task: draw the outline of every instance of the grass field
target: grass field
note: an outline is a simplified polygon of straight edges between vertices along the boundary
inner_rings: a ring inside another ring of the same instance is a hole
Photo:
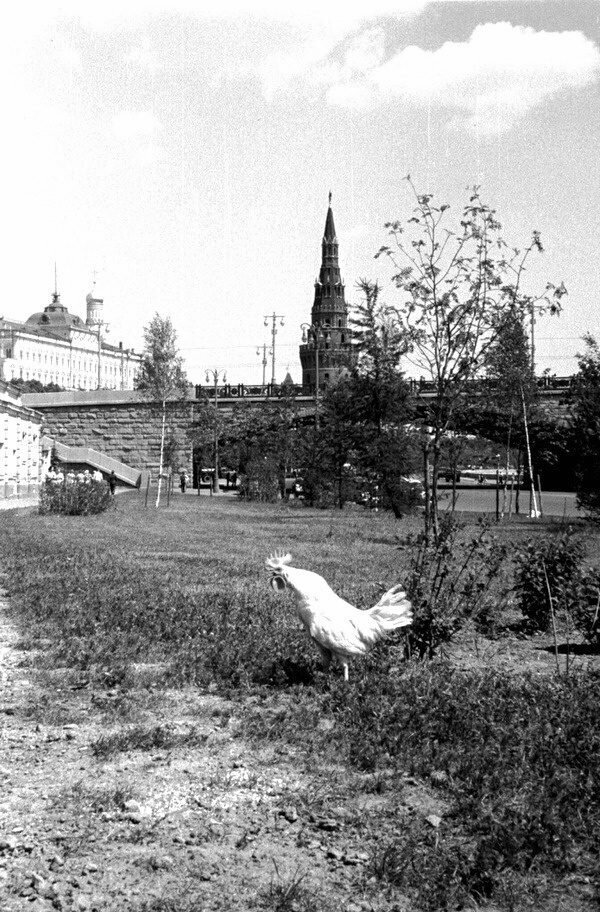
[[[120,496],[113,511],[90,518],[41,516],[24,512],[4,513],[0,536],[0,561],[21,637],[47,693],[39,697],[38,716],[50,718],[55,710],[53,674],[61,668],[73,687],[89,693],[112,721],[90,741],[91,755],[104,764],[136,751],[203,756],[207,735],[194,718],[183,730],[170,725],[164,698],[195,704],[202,694],[227,700],[226,720],[235,718],[241,736],[256,755],[268,745],[320,778],[318,802],[309,790],[295,792],[293,807],[282,805],[292,828],[303,811],[314,829],[334,800],[355,841],[353,862],[338,861],[345,878],[337,882],[319,869],[320,889],[299,870],[247,894],[231,894],[221,907],[213,897],[204,907],[294,910],[352,908],[348,891],[357,898],[353,910],[532,909],[590,910],[596,903],[600,823],[600,678],[597,655],[580,641],[568,675],[564,648],[554,655],[551,635],[524,636],[507,590],[512,550],[529,537],[559,533],[559,523],[512,523],[495,531],[510,553],[491,590],[495,616],[483,630],[471,619],[431,661],[406,660],[403,635],[393,638],[367,659],[353,664],[349,687],[335,674],[323,675],[317,655],[294,616],[290,598],[271,592],[263,566],[266,555],[277,548],[291,551],[296,565],[320,572],[340,595],[362,608],[374,604],[384,590],[410,577],[419,519],[396,521],[386,514],[360,511],[329,512],[305,509],[301,504],[252,505],[229,498],[174,498],[168,510],[145,509],[138,496]],[[138,900],[114,908],[182,912],[198,908],[188,896],[148,905]],[[299,860],[317,850],[303,829],[294,846]],[[590,555],[597,554],[598,532],[582,525],[580,531]],[[474,520],[460,532],[457,560],[479,527]],[[372,813],[354,818],[357,792]],[[102,801],[124,806],[129,798],[119,795]]]

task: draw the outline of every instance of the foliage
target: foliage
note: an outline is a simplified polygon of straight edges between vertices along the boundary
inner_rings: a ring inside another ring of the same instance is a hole
[[[170,318],[160,316],[157,312],[144,330],[144,349],[136,384],[137,389],[141,390],[150,398],[161,403],[162,418],[158,484],[156,506],[160,503],[162,480],[165,463],[165,450],[167,407],[168,401],[175,399],[185,400],[188,387],[187,380],[183,367],[183,361],[177,350],[177,337]]]
[[[506,548],[491,535],[488,528],[483,523],[476,535],[466,539],[452,514],[444,514],[437,543],[429,541],[423,536],[412,543],[415,548],[407,584],[407,594],[413,604],[414,618],[409,634],[410,649],[422,657],[432,657],[442,645],[449,643],[468,622],[479,624],[489,622],[488,618],[492,605],[498,602],[498,593],[494,588],[504,563]]]
[[[44,514],[52,513],[82,516],[96,514],[106,511],[114,503],[109,488],[101,473],[96,472],[92,475],[89,471],[76,473],[48,472],[40,490],[39,513]]]
[[[372,861],[375,875],[415,897],[418,909],[449,910],[488,900],[502,901],[507,882],[521,883],[521,898],[528,874],[534,883],[546,876],[558,877],[577,869],[591,873],[600,830],[600,724],[597,707],[600,696],[600,676],[590,673],[565,678],[503,673],[489,669],[467,671],[441,662],[407,667],[398,678],[374,671],[355,684],[350,694],[339,696],[334,708],[339,722],[338,738],[344,737],[354,763],[365,770],[381,770],[386,767],[428,779],[432,786],[443,790],[449,809],[436,829],[417,817],[410,819]]]
[[[571,611],[581,597],[582,565],[584,550],[581,540],[575,536],[572,528],[568,528],[559,534],[542,537],[529,538],[515,555],[515,583],[514,588],[519,608],[533,630],[548,631],[552,618],[552,607],[548,590],[549,586],[554,605],[560,610]]]
[[[506,311],[500,317],[495,337],[486,352],[485,369],[487,382],[483,386],[484,397],[496,406],[498,412],[504,416],[505,420],[522,415],[523,398],[528,407],[538,393],[532,367],[530,345],[524,327],[525,311],[510,304]]]
[[[600,349],[596,340],[589,335],[584,338],[586,350],[579,358],[579,370],[572,388],[573,408],[573,421],[576,446],[576,481],[579,506],[583,508],[595,519],[600,518]]]
[[[393,280],[403,299],[395,309],[398,329],[408,344],[411,360],[433,381],[434,393],[425,422],[432,428],[429,448],[432,457],[431,496],[426,505],[426,535],[429,530],[430,515],[435,539],[439,535],[438,492],[441,441],[462,407],[468,387],[484,368],[488,354],[501,332],[506,330],[509,315],[520,321],[533,308],[558,311],[566,289],[548,284],[544,295],[533,297],[522,290],[522,279],[528,258],[534,250],[542,251],[539,232],[535,232],[527,248],[510,250],[501,235],[501,226],[494,211],[481,200],[478,188],[472,190],[456,232],[446,226],[448,205],[434,206],[431,194],[418,194],[408,178],[417,202],[406,228],[398,221],[386,223],[393,244],[381,247],[378,255],[388,256],[395,270]]]
[[[64,388],[54,383],[44,384],[40,381],[36,379],[25,380],[21,378],[13,378],[9,381],[9,385],[16,389],[20,393],[40,393],[63,392]]]
[[[144,329],[144,348],[136,385],[138,389],[146,392],[158,401],[163,402],[171,397],[184,395],[187,391],[187,382],[183,366],[183,360],[179,354],[177,346],[177,335],[169,317],[161,317],[157,312]]]

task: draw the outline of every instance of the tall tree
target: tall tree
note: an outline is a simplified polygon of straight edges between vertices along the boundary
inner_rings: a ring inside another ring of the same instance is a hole
[[[579,505],[595,518],[600,517],[600,348],[596,339],[590,335],[583,337],[587,347],[583,354],[578,355],[579,369],[572,388],[574,441],[576,445],[575,459],[576,463],[576,486]]]
[[[431,194],[418,194],[408,176],[416,203],[405,226],[399,220],[387,224],[392,243],[382,247],[378,254],[388,257],[394,269],[393,280],[403,299],[395,309],[399,328],[408,341],[412,361],[430,380],[433,392],[426,421],[432,428],[427,455],[431,457],[431,489],[426,518],[430,515],[434,537],[439,538],[438,482],[442,441],[464,399],[472,381],[482,373],[488,351],[495,341],[506,314],[512,309],[521,317],[535,309],[559,310],[565,286],[548,284],[542,295],[533,296],[523,291],[522,281],[530,254],[542,250],[539,232],[533,232],[531,242],[523,249],[510,249],[501,236],[501,226],[494,211],[482,201],[477,188],[472,189],[457,230],[447,227],[449,205],[434,206]]]
[[[505,445],[505,480],[502,511],[505,512],[511,454],[511,450],[517,450],[517,469],[526,464],[529,475],[532,497],[532,509],[536,509],[534,478],[530,440],[531,425],[537,417],[535,406],[537,395],[537,386],[533,371],[531,347],[523,322],[524,313],[514,306],[509,306],[499,322],[496,337],[487,352],[485,368],[488,382],[483,388],[482,405],[492,413],[490,425],[492,438]]]
[[[157,312],[144,330],[144,350],[136,385],[137,389],[144,391],[147,397],[161,404],[161,430],[159,472],[156,505],[157,509],[160,502],[164,463],[166,425],[168,402],[186,399],[188,385],[183,366],[183,362],[177,347],[177,336],[169,317],[161,317]]]

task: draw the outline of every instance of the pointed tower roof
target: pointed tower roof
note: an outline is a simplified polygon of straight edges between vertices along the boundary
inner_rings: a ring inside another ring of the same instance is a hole
[[[336,235],[334,222],[332,209],[331,207],[332,193],[329,191],[329,205],[326,220],[324,234],[324,241],[333,242],[337,240]]]

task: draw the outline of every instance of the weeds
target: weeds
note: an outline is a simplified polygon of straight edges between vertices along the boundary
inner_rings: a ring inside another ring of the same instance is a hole
[[[320,908],[316,896],[302,884],[307,876],[307,872],[300,873],[298,868],[290,877],[282,877],[274,859],[275,874],[272,878],[268,889],[258,898],[258,908],[270,912],[315,912]]]
[[[185,731],[179,730],[169,725],[157,725],[151,726],[135,725],[128,728],[124,728],[110,734],[101,736],[91,744],[93,755],[100,759],[106,759],[118,753],[136,750],[149,751],[163,749],[170,749],[183,746],[194,747],[200,744],[204,744],[207,738],[206,734],[198,732],[194,726]]]

